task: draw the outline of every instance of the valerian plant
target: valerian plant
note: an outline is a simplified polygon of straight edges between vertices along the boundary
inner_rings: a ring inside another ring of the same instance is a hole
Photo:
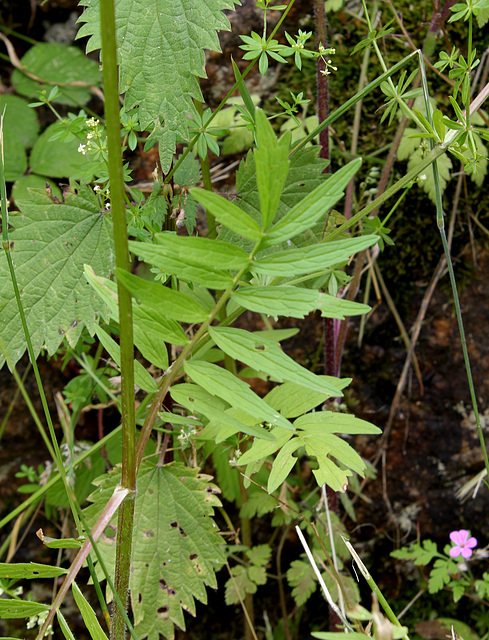
[[[327,486],[342,495],[366,473],[366,464],[344,436],[379,434],[379,428],[324,403],[341,397],[350,380],[315,374],[287,356],[280,343],[291,334],[267,326],[265,331],[249,331],[237,322],[245,311],[267,318],[302,318],[313,311],[334,320],[365,313],[369,307],[331,295],[349,279],[341,270],[355,254],[387,240],[387,232],[371,224],[374,233],[350,234],[356,223],[449,150],[473,139],[469,117],[461,123],[462,129],[408,109],[404,101],[416,94],[408,88],[414,75],[401,70],[417,53],[387,70],[304,139],[293,146],[289,131],[278,138],[264,112],[256,107],[245,85],[246,74],[255,62],[263,75],[271,60],[283,63],[292,57],[298,69],[307,57],[324,62],[323,75],[333,72],[332,50],[320,42],[316,50],[306,48],[311,34],[301,31],[282,45],[267,29],[266,10],[280,9],[283,21],[292,5],[271,6],[268,0],[259,3],[265,14],[263,35],[243,36],[244,59],[251,63],[242,74],[235,64],[236,85],[243,101],[239,110],[256,143],[238,170],[236,200],[212,192],[207,150],[218,154],[221,129],[211,124],[225,101],[214,112],[203,108],[199,80],[204,74],[204,49],[218,49],[217,31],[229,27],[223,11],[240,3],[230,0],[183,0],[181,14],[169,0],[159,0],[144,11],[131,0],[118,0],[114,9],[110,0],[84,0],[79,36],[89,36],[87,52],[102,48],[105,103],[105,123],[80,112],[61,119],[50,136],[61,145],[73,141],[80,157],[90,156],[61,198],[39,189],[17,203],[20,211],[8,216],[4,181],[2,195],[3,252],[0,258],[0,315],[2,360],[13,370],[26,348],[39,378],[35,360],[42,349],[52,356],[64,341],[82,369],[84,397],[94,396],[85,383],[90,377],[100,399],[112,401],[120,410],[122,426],[87,452],[73,442],[80,406],[72,388],[64,390],[75,406],[58,403],[66,441],[61,452],[47,411],[51,439],[44,437],[58,471],[30,497],[28,507],[62,481],[79,535],[57,541],[38,534],[48,548],[77,548],[77,554],[69,569],[42,565],[0,564],[0,578],[7,580],[9,598],[0,600],[0,617],[38,617],[41,639],[56,617],[65,636],[73,637],[59,607],[69,589],[93,638],[107,637],[74,579],[86,561],[103,604],[99,581],[107,580],[107,599],[114,599],[110,636],[122,640],[127,626],[134,638],[174,637],[174,626],[185,628],[184,612],[196,614],[196,601],[207,602],[207,587],[217,588],[217,573],[239,550],[245,559],[230,569],[225,601],[242,602],[267,580],[270,545],[253,546],[249,517],[277,509],[277,524],[288,527],[299,518],[311,537],[316,534],[315,552],[322,561],[347,557],[346,546],[337,552],[339,524],[333,517],[319,534],[306,500],[302,510],[294,501],[288,478],[302,456],[310,461],[318,489]],[[329,174],[307,141],[378,85],[383,88],[392,120],[396,106],[411,116],[434,145],[419,165],[382,196],[339,226],[327,224],[327,215],[362,165],[358,158]],[[145,200],[127,185],[121,147],[136,148],[140,133],[147,132],[146,149],[157,142],[160,162],[151,196]],[[82,464],[122,434],[122,463],[96,478],[89,506],[82,512],[78,503],[85,498],[75,483]],[[226,549],[213,517],[222,493],[241,508],[241,532],[234,531],[235,550]],[[22,599],[14,584],[18,580],[66,576],[52,605]],[[301,604],[314,589],[314,578],[303,557],[286,574]],[[208,232],[181,234],[185,212],[197,203],[207,211]],[[354,607],[358,594],[335,562],[336,599]],[[77,346],[84,330],[97,337],[98,351],[91,360]],[[37,106],[72,98],[65,88],[44,90]],[[251,375],[268,379],[274,385],[263,398],[244,380]],[[121,378],[110,381],[98,365],[103,351]],[[154,279],[146,279],[131,272],[132,261],[149,266]],[[301,93],[281,105],[291,117],[304,99]],[[204,189],[197,188],[196,161],[191,154],[193,147],[200,157]],[[389,30],[371,30],[365,46],[375,45]],[[216,481],[202,469],[210,458],[217,475]],[[175,159],[176,141],[184,142],[184,152]],[[456,132],[448,141],[443,126]],[[397,87],[389,78],[400,70]],[[132,618],[125,611],[129,596]],[[141,357],[134,358],[133,343]]]

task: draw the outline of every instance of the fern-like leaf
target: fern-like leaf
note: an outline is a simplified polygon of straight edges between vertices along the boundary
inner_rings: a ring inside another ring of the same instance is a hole
[[[222,10],[233,9],[240,0],[154,0],[150,2],[139,0],[116,0],[116,32],[120,74],[120,93],[125,93],[125,105],[128,110],[138,105],[140,122],[144,130],[151,130],[159,145],[160,159],[165,173],[170,168],[177,136],[187,139],[187,114],[196,114],[193,99],[203,101],[197,78],[206,77],[204,49],[220,51],[216,30],[229,30],[229,23]],[[99,9],[99,0],[82,0],[79,5],[87,7],[79,20],[84,23],[78,33],[78,37],[90,36],[86,52],[101,49]]]

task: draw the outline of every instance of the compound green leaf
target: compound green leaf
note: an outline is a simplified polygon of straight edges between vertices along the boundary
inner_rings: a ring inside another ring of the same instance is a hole
[[[300,248],[277,252],[255,260],[252,264],[252,271],[257,273],[275,276],[289,276],[306,274],[326,269],[345,262],[354,254],[373,245],[378,241],[378,237],[374,235],[366,235],[360,237],[322,243]]]
[[[176,258],[180,260],[189,260],[193,263],[211,268],[237,270],[246,266],[250,261],[248,254],[242,249],[229,243],[218,241],[208,238],[189,236],[178,236],[173,233],[160,233],[155,235],[155,239],[158,246],[168,255]]]
[[[0,619],[21,618],[25,618],[37,615],[48,610],[51,608],[47,605],[31,601],[12,599],[0,599]]]
[[[339,390],[327,381],[306,369],[284,353],[281,349],[279,344],[274,341],[261,338],[254,334],[241,329],[225,327],[209,327],[209,334],[220,349],[235,359],[240,361],[257,370],[262,371],[282,382],[287,381],[306,386],[312,390],[321,393],[335,394]]]
[[[54,84],[58,86],[60,93],[54,102],[75,106],[79,106],[87,103],[91,98],[90,85],[97,86],[101,84],[102,76],[96,62],[85,56],[79,48],[64,45],[57,43],[38,43],[29,49],[21,60],[22,66],[30,73],[36,76],[47,84],[40,83],[16,69],[12,75],[12,83],[17,93],[32,98],[38,98],[39,90],[46,90],[48,95]]]
[[[188,136],[188,114],[196,114],[193,99],[203,100],[197,79],[205,76],[205,49],[220,51],[216,30],[229,30],[229,22],[221,11],[234,8],[236,2],[232,0],[177,0],[156,0],[150,3],[136,4],[131,0],[117,0],[115,4],[116,18],[116,32],[120,74],[120,92],[125,95],[126,110],[138,106],[140,122],[145,130],[153,130],[158,141],[163,172],[167,173],[171,165],[177,134],[186,140]],[[91,36],[87,46],[87,52],[101,48],[99,9],[99,0],[83,0],[80,4],[86,8],[79,21],[86,23],[79,30],[78,37]]]
[[[279,243],[294,237],[312,227],[316,221],[327,213],[343,195],[346,186],[361,166],[362,160],[358,158],[339,170],[309,194],[286,214],[268,231],[263,246],[268,246]]]
[[[327,399],[331,397],[340,397],[344,388],[350,383],[351,379],[340,379],[330,376],[319,376],[336,389],[334,393],[328,393],[315,391],[298,384],[290,382],[286,382],[280,385],[275,386],[265,397],[265,401],[287,418],[294,418],[303,414],[320,405]]]
[[[172,274],[183,280],[194,282],[210,288],[225,289],[233,285],[233,279],[228,271],[216,269],[204,266],[192,261],[190,255],[184,258],[174,257],[168,254],[164,247],[160,245],[133,241],[129,241],[129,248],[133,253],[147,262],[159,268],[164,272]]]
[[[288,157],[290,142],[290,133],[285,134],[278,140],[270,123],[262,110],[258,108],[255,112],[256,116],[256,128],[257,148],[254,153],[256,168],[256,177],[261,209],[262,225],[264,230],[267,230],[274,219],[288,172],[290,163]]]
[[[273,493],[286,479],[289,473],[298,460],[292,454],[303,444],[299,438],[295,437],[291,439],[281,448],[274,461],[271,472],[269,477],[267,489],[269,493]]]
[[[225,436],[221,439],[215,440],[218,442],[227,438],[236,433],[242,432],[255,437],[274,441],[274,437],[265,429],[259,426],[249,426],[241,422],[222,410],[216,407],[215,398],[211,395],[206,393],[202,388],[197,385],[185,385],[177,385],[170,390],[173,399],[184,406],[191,411],[195,410],[203,414],[215,425],[225,428]]]
[[[241,409],[253,417],[259,422],[267,422],[291,430],[293,429],[292,424],[255,394],[248,385],[226,370],[216,365],[205,362],[187,362],[184,369],[191,379],[211,394],[226,401],[233,407]]]
[[[45,194],[33,192],[30,200],[18,202],[22,214],[10,215],[10,222],[14,228],[9,235],[13,245],[13,261],[30,334],[36,356],[44,346],[52,356],[65,336],[73,347],[76,343],[85,325],[92,334],[100,317],[107,317],[107,310],[104,304],[87,284],[83,269],[83,264],[90,264],[101,276],[109,276],[114,264],[111,215],[100,211],[98,201],[89,187],[73,185],[62,203],[55,203]],[[24,337],[4,252],[0,256],[0,331],[13,365],[19,360],[26,348]],[[4,360],[0,354],[0,367]]]
[[[236,205],[218,194],[202,189],[191,189],[192,196],[210,212],[216,219],[219,222],[237,234],[255,242],[261,240],[262,236],[262,231],[258,223],[244,211]]]
[[[30,562],[32,563],[0,563],[0,578],[6,578],[14,580],[41,578],[48,578],[57,577],[66,574],[67,570],[63,568],[36,563]]]
[[[104,632],[99,622],[93,609],[84,596],[75,582],[73,582],[72,587],[73,596],[76,603],[81,614],[86,627],[90,634],[92,640],[107,640],[107,636]]]
[[[363,434],[381,434],[381,430],[377,427],[368,422],[349,414],[329,411],[317,411],[297,418],[294,423],[295,427],[303,430],[314,429],[320,429],[322,433],[338,433],[354,435]]]
[[[292,561],[291,565],[286,574],[288,584],[292,589],[292,595],[297,606],[303,605],[309,598],[316,589],[317,583],[313,567],[309,561],[300,559]]]
[[[184,610],[195,616],[195,599],[207,603],[206,586],[217,588],[215,573],[225,562],[222,540],[212,518],[214,507],[220,506],[217,489],[210,481],[210,477],[176,462],[162,467],[147,461],[142,463],[137,480],[132,557],[133,567],[130,580],[131,601],[136,632],[141,639],[159,640],[159,634],[169,639],[174,637],[173,624],[185,629]],[[120,480],[120,469],[101,477],[97,483],[99,487],[92,496],[93,504],[85,511],[89,526],[93,525]],[[117,529],[116,515],[101,537],[98,544],[109,571],[113,572],[115,564],[115,537]],[[102,573],[97,564],[97,572],[101,579]]]
[[[293,435],[291,431],[280,427],[276,427],[269,432],[274,436],[275,441],[271,442],[266,442],[262,440],[255,440],[252,445],[239,459],[239,465],[246,465],[263,459],[273,454],[288,442]]]
[[[136,360],[134,360],[134,376],[135,384],[147,392],[156,392],[158,387],[156,383],[148,371]],[[121,362],[120,353],[120,346],[100,327],[96,327],[95,332],[103,346],[119,367]]]
[[[368,313],[370,306],[334,297],[316,290],[284,285],[282,286],[265,285],[259,286],[244,287],[232,293],[232,297],[242,306],[253,311],[266,314],[274,317],[281,316],[304,318],[307,314],[316,309],[320,309],[323,317],[343,319],[347,316]]]
[[[136,276],[124,270],[116,268],[115,272],[118,279],[142,304],[155,310],[165,317],[173,319],[178,321],[190,323],[201,322],[208,318],[208,313],[193,299],[178,291],[172,289],[160,283],[152,282]]]

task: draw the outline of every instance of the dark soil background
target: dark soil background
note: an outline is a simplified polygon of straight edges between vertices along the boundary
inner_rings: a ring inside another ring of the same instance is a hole
[[[412,372],[388,436],[382,441],[386,451],[377,463],[378,477],[364,484],[364,500],[355,501],[357,522],[344,518],[353,541],[388,599],[395,599],[397,610],[417,592],[401,565],[389,558],[390,551],[419,537],[435,539],[442,549],[451,530],[468,527],[484,547],[487,541],[487,516],[489,493],[482,487],[476,500],[459,501],[455,494],[461,486],[484,467],[472,411],[448,276],[442,277],[429,304],[416,348],[423,388]],[[390,409],[407,354],[395,323],[385,301],[370,300],[375,309],[369,317],[362,343],[358,346],[359,320],[351,320],[341,373],[354,379],[344,398],[350,410],[384,429],[388,421]],[[378,263],[408,330],[413,325],[424,294],[442,252],[431,204],[421,197],[419,202],[409,201],[404,210],[411,214],[395,228],[396,246],[387,248]],[[480,412],[485,426],[489,425],[489,256],[486,234],[476,231],[470,236],[469,220],[463,211],[457,219],[454,249],[456,271],[462,284],[461,303]],[[42,442],[23,400],[15,397],[17,385],[5,367],[0,373],[0,420],[4,417],[15,399],[0,448],[0,511],[3,516],[23,500],[17,489],[25,481],[14,478],[21,464],[36,466],[45,461]],[[40,41],[46,35],[71,41],[76,3],[68,0],[44,4],[34,1],[0,2],[0,15],[3,26]],[[208,105],[215,106],[234,80],[229,62],[231,54],[240,60],[238,34],[260,29],[260,15],[253,2],[243,1],[243,7],[230,15],[233,30],[220,36],[224,55],[208,54],[208,79],[201,84]],[[209,594],[209,607],[200,606],[197,620],[189,620],[188,633],[180,633],[178,637],[224,640],[241,636],[242,625],[239,607],[223,608],[222,592]],[[311,315],[303,321],[290,321],[280,326],[300,326],[300,332],[283,346],[299,363],[323,373],[322,345],[324,326],[321,318]],[[71,379],[70,367],[61,372],[60,361],[39,361],[53,415],[57,415],[52,397]],[[350,51],[357,40],[350,19],[341,12],[335,19],[330,37]],[[52,525],[39,514],[15,560],[41,560],[34,531],[41,525],[47,533]],[[485,190],[472,190],[463,205],[477,213],[481,222],[488,226],[489,207]],[[311,2],[297,3],[286,24],[291,31],[304,24],[313,28]],[[275,91],[279,68],[264,79],[257,74],[250,78],[250,88],[260,92],[264,100]],[[326,617],[323,600],[317,595],[306,608],[299,628],[308,629],[309,621]],[[98,436],[97,416],[94,412],[86,414],[76,433],[79,439],[96,440]],[[380,439],[357,439],[357,449],[368,460],[378,459]],[[151,153],[133,164],[138,180],[149,179],[155,161]],[[262,606],[274,621],[280,616],[277,605],[260,594],[257,616]],[[32,372],[27,374],[26,387],[37,408],[41,412]],[[7,91],[11,68],[5,60],[0,60],[1,81]],[[28,49],[29,43],[10,35],[19,57]],[[372,118],[372,144],[377,144],[379,117]],[[117,423],[117,415],[104,416],[106,430]],[[8,634],[23,634],[23,626],[8,629]],[[27,366],[26,358],[17,367],[21,376]],[[251,319],[245,321],[247,328],[258,328]],[[271,23],[277,19],[276,12],[270,12]],[[333,99],[338,105],[344,97]],[[77,637],[85,637],[81,629]]]

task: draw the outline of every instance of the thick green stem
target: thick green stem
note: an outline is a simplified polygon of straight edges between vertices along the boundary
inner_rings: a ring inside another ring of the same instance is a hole
[[[127,603],[129,584],[133,522],[134,514],[134,494],[136,486],[135,444],[134,361],[132,310],[131,294],[118,283],[121,367],[122,448],[123,446],[121,486],[131,492],[120,507],[116,551],[115,588],[123,604]],[[105,109],[110,186],[116,262],[117,267],[130,271],[123,177],[119,109],[118,69],[117,64],[114,0],[101,0],[100,5],[103,71],[105,99]],[[114,607],[111,634],[112,639],[123,640],[126,632],[126,625],[120,607]]]

